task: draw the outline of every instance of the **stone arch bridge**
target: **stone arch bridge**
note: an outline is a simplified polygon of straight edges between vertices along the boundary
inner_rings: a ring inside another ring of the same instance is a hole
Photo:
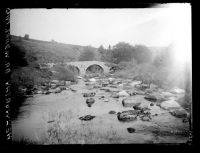
[[[85,75],[88,68],[94,65],[96,65],[102,68],[104,74],[105,73],[109,73],[110,71],[111,66],[109,66],[109,64],[104,63],[106,62],[96,61],[78,61],[74,62],[69,62],[65,63],[68,65],[72,65],[75,66],[78,70],[79,71],[79,75],[83,76],[84,75]]]

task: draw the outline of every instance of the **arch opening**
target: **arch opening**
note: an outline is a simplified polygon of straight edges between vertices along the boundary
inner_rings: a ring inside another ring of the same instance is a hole
[[[80,74],[80,70],[77,66],[71,65],[69,65],[66,67],[76,75],[79,75]]]
[[[97,64],[92,64],[94,65],[90,65],[86,70],[86,74],[101,74],[105,71],[104,70],[101,66]]]

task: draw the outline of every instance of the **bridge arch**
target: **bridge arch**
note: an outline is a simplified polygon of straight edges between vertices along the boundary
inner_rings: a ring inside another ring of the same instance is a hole
[[[80,76],[84,76],[88,71],[91,72],[96,72],[98,71],[100,73],[109,73],[110,69],[109,71],[110,66],[104,62],[98,61],[73,61],[75,62],[71,62],[65,63],[68,65],[72,65],[77,67],[78,70],[79,68],[79,74]]]
[[[80,73],[80,68],[78,66],[74,65],[70,65],[72,64],[66,66],[70,69],[68,70],[70,70],[76,74],[74,75],[79,75]]]
[[[93,64],[89,65],[85,70],[86,75],[88,73],[103,73],[104,71],[104,69],[101,65],[97,64]]]

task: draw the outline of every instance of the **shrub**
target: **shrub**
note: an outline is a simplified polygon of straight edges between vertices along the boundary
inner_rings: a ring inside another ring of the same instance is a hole
[[[55,73],[54,77],[59,80],[69,81],[76,82],[77,80],[76,75],[75,77],[75,73],[74,73],[68,68],[60,65],[56,65],[55,67],[54,65],[54,70],[59,73]]]
[[[25,40],[29,40],[29,35],[27,34],[25,34],[24,38]]]

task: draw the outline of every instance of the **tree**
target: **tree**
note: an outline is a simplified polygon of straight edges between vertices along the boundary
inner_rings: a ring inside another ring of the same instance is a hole
[[[99,54],[100,52],[100,57],[101,61],[106,61],[107,52],[106,48],[105,50],[102,44],[98,49]]]
[[[132,58],[132,53],[133,47],[127,43],[121,42],[119,43],[114,46],[113,47],[112,52],[112,56],[113,62],[117,64],[121,62],[122,61],[130,61]]]
[[[143,45],[136,45],[134,48],[133,53],[133,57],[137,60],[138,64],[143,63],[147,63],[152,61],[152,57],[151,50],[147,47]]]
[[[79,61],[90,61],[94,60],[95,56],[95,54],[92,48],[90,47],[86,47],[82,53],[81,53],[79,57]]]
[[[98,51],[102,54],[104,54],[106,50],[104,49],[103,45],[100,45],[100,48],[99,46]]]

